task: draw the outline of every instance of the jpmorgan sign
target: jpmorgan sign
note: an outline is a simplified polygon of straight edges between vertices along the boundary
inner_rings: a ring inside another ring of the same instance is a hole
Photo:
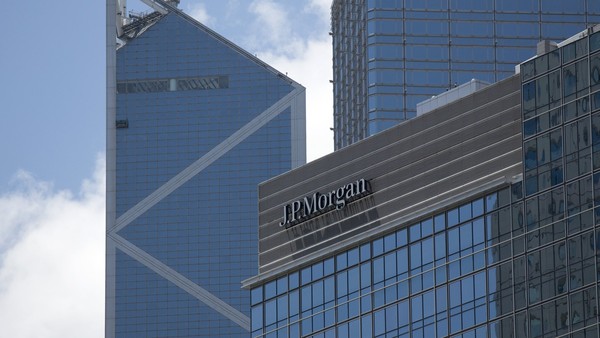
[[[360,179],[355,182],[349,183],[334,190],[324,193],[316,192],[311,195],[295,201],[283,207],[283,218],[278,226],[287,228],[290,227],[314,217],[327,211],[343,209],[346,205],[354,200],[365,196],[371,193],[369,181],[364,179]]]

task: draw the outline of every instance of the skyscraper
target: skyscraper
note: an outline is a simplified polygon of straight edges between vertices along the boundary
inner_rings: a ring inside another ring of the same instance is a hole
[[[519,76],[513,76],[465,98],[389,129],[262,184],[259,197],[260,242],[259,275],[243,283],[252,290],[252,337],[378,338],[391,337],[465,337],[504,338],[512,335],[487,335],[489,326],[494,331],[513,304],[504,302],[497,312],[495,292],[507,287],[505,281],[497,289],[495,273],[511,254],[511,201],[522,204],[522,196],[510,192],[520,191],[521,153],[521,134]],[[504,292],[503,296],[512,300],[512,292]],[[486,280],[487,268],[490,272],[489,287]]]
[[[243,283],[252,290],[252,337],[377,338],[449,337],[453,338],[558,337],[599,338],[600,332],[600,24],[548,48],[519,66],[520,73],[485,88],[262,184],[259,197],[260,243],[260,274]]]
[[[240,289],[240,281],[257,273],[257,184],[305,162],[305,89],[300,85],[222,37],[176,8],[177,1],[146,0],[153,12],[125,19],[125,5],[121,1],[107,0],[107,220],[106,287],[106,337],[247,337],[249,329],[249,293]]]
[[[334,141],[336,150],[416,116],[416,104],[473,78],[492,83],[510,76],[519,62],[535,55],[535,44],[541,40],[561,41],[595,23],[600,23],[600,2],[581,0],[568,1],[556,0],[427,0],[334,0],[332,6],[334,115]]]

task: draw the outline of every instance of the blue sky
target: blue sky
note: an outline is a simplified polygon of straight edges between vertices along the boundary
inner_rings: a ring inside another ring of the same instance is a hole
[[[0,167],[0,193],[10,188],[9,183],[18,170],[26,170],[43,180],[55,182],[58,187],[76,189],[83,178],[92,173],[96,155],[104,149],[104,51],[103,14],[105,10],[101,1],[79,2],[69,0],[61,2],[65,6],[58,6],[53,1],[12,1],[3,3],[3,10],[11,15],[4,15],[0,23],[3,46],[0,52],[0,89],[2,105],[0,128],[2,163]]]
[[[3,3],[4,16],[0,23],[3,46],[0,50],[1,163],[0,168],[0,317],[3,323],[2,336],[19,337],[103,337],[104,268],[104,193],[105,99],[105,1],[59,1],[10,1]],[[328,34],[330,0],[181,0],[180,8],[305,86],[307,90],[308,159],[312,160],[332,151],[332,89],[329,80],[331,76],[331,42]],[[149,10],[138,0],[128,0],[128,9],[135,11]],[[22,325],[23,318],[27,318],[27,326]]]
[[[82,180],[92,172],[97,155],[105,150],[105,105],[104,2],[65,0],[58,5],[50,1],[11,1],[4,4],[5,11],[15,15],[6,15],[0,23],[4,47],[0,52],[2,119],[0,125],[2,164],[0,168],[0,193],[10,191],[14,175],[20,170],[28,171],[38,179],[54,183],[55,188],[77,191]],[[309,112],[322,111],[321,117],[331,118],[331,88],[327,83],[332,70],[309,77],[304,73],[309,64],[330,65],[331,51],[323,55],[315,48],[329,47],[328,27],[329,0],[296,1],[290,0],[204,0],[182,0],[180,7],[218,32],[292,77],[308,88]],[[332,136],[321,122],[318,144],[309,145],[309,160],[319,157],[332,150]],[[146,12],[149,8],[138,0],[128,0],[128,10]],[[322,91],[321,95],[310,97],[312,91]]]

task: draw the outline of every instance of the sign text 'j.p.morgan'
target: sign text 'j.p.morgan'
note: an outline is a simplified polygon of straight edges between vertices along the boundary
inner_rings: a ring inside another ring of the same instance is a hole
[[[313,193],[312,196],[307,196],[301,199],[288,204],[283,207],[283,220],[278,224],[282,227],[289,227],[309,219],[324,212],[335,209],[339,210],[344,208],[350,202],[356,199],[364,196],[370,193],[369,180],[361,179],[354,182],[347,184],[329,192],[323,194],[318,192]]]

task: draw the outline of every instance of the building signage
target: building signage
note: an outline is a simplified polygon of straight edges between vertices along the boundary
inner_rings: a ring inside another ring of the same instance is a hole
[[[367,195],[371,193],[369,181],[364,179],[360,179],[355,182],[349,183],[327,193],[322,193],[316,192],[309,196],[304,197],[303,199],[297,200],[283,207],[283,218],[279,225],[287,228],[296,225],[320,214],[334,209],[338,210],[343,209],[346,205],[352,201]]]

